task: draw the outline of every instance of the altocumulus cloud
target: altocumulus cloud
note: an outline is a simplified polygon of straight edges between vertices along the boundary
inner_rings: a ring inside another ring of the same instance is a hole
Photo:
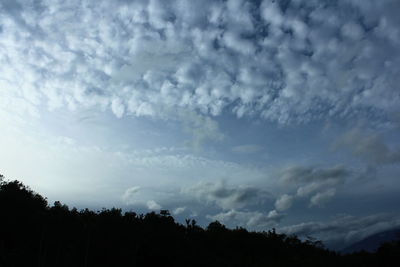
[[[396,12],[400,7],[399,1],[337,1],[333,2],[297,1],[245,1],[241,0],[219,1],[150,1],[19,1],[3,1],[0,5],[0,37],[1,107],[22,114],[39,114],[39,106],[45,105],[50,110],[66,107],[71,110],[94,108],[112,111],[118,118],[127,115],[174,119],[177,110],[189,110],[205,116],[218,115],[227,110],[239,117],[253,115],[282,123],[293,121],[306,121],[324,116],[352,116],[372,110],[390,112],[398,110],[399,96],[395,89],[399,83],[400,59],[398,47],[400,43],[399,20]]]

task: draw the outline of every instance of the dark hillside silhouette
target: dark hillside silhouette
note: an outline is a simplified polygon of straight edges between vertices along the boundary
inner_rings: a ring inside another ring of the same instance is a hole
[[[360,253],[343,256],[324,248],[319,241],[310,240],[302,241],[296,237],[277,233],[274,229],[264,232],[250,232],[243,228],[229,229],[217,221],[211,223],[204,229],[196,224],[195,220],[187,219],[184,225],[177,223],[167,210],[161,210],[159,214],[153,212],[145,214],[137,214],[133,212],[122,213],[120,209],[106,209],[96,212],[86,209],[78,211],[57,201],[50,207],[45,199],[18,181],[5,181],[1,175],[0,185],[0,266],[30,266],[45,267],[72,266],[76,267],[103,266],[202,266],[212,267],[235,266],[391,266],[391,262],[399,262],[399,242],[388,243],[380,247],[376,253]]]
[[[377,233],[369,236],[341,250],[342,254],[351,253],[364,250],[370,252],[374,252],[379,248],[381,244],[392,241],[394,241],[399,238],[400,238],[400,228],[395,228],[397,229],[393,229]]]

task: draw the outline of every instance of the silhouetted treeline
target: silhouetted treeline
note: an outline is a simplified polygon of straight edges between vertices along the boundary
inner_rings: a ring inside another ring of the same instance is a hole
[[[106,266],[205,266],[209,267],[238,266],[393,266],[393,262],[399,262],[399,242],[394,242],[383,245],[376,253],[360,253],[343,256],[324,248],[320,241],[302,241],[296,237],[277,233],[273,230],[265,232],[250,232],[243,228],[229,229],[215,220],[204,229],[197,225],[194,220],[187,219],[185,225],[176,222],[166,209],[157,213],[138,214],[131,212],[122,213],[120,209],[104,209],[98,212],[94,212],[87,209],[81,210],[71,209],[57,201],[50,207],[45,199],[18,181],[6,182],[0,175],[0,266],[28,266],[47,267],[69,266],[73,267]]]

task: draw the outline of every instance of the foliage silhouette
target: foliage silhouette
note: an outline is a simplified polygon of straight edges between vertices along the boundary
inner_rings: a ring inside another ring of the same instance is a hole
[[[36,266],[40,267],[69,266],[85,267],[94,266],[219,266],[388,266],[393,262],[398,262],[400,253],[400,241],[385,244],[374,254],[365,252],[342,256],[323,247],[321,242],[311,239],[302,241],[296,237],[277,233],[274,229],[264,232],[250,232],[243,228],[229,229],[217,221],[211,223],[203,230],[194,219],[186,219],[186,226],[176,222],[167,210],[161,210],[159,214],[152,212],[145,214],[130,212],[122,213],[121,209],[106,209],[96,212],[86,209],[79,211],[57,201],[52,206],[48,205],[47,200],[18,181],[5,181],[3,176],[0,177],[0,266]]]

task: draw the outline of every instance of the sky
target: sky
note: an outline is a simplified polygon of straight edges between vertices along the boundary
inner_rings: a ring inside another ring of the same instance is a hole
[[[68,0],[0,0],[0,173],[11,179],[18,179],[52,201],[59,200],[71,206],[99,209],[103,207],[146,212],[168,209],[178,221],[193,217],[201,226],[217,220],[230,227],[240,226],[260,232],[274,228],[283,233],[319,238],[332,248],[344,247],[373,233],[400,226],[400,87],[400,2],[396,0],[339,0],[331,1],[301,0],[204,0],[200,1],[178,0]]]

